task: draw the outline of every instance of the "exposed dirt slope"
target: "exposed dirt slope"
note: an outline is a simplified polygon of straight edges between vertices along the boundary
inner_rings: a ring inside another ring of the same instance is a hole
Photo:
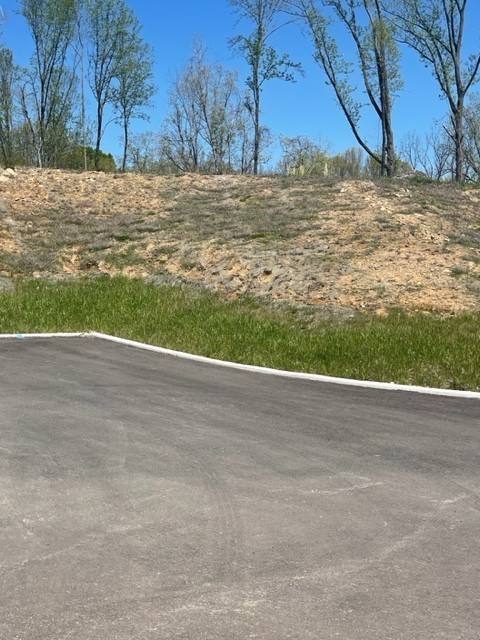
[[[76,173],[49,170],[21,169],[0,175],[0,274],[3,278],[21,274],[42,277],[122,273],[128,275],[195,282],[233,296],[243,293],[333,309],[367,309],[381,314],[395,305],[408,309],[434,309],[450,313],[479,308],[480,298],[480,190],[462,190],[443,185],[418,185],[400,181],[378,182],[338,182],[276,177],[214,176],[185,175],[178,177]]]

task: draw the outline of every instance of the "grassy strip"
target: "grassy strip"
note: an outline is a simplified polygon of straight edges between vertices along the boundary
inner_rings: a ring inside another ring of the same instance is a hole
[[[362,316],[347,321],[325,322],[314,328],[305,328],[293,313],[275,311],[249,300],[226,302],[213,294],[194,292],[183,287],[158,287],[138,281],[121,278],[99,278],[67,283],[50,283],[39,281],[17,281],[14,293],[0,293],[0,333],[71,331],[98,331],[175,349],[227,360],[297,371],[312,372],[344,377],[459,389],[480,390],[480,314],[467,314],[449,318],[419,314],[411,317],[397,312],[385,318]]]

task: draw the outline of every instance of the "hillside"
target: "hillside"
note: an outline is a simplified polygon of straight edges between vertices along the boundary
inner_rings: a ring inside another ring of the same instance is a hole
[[[478,309],[480,301],[480,190],[460,190],[447,185],[415,184],[399,180],[379,182],[336,181],[274,177],[181,175],[177,177],[122,174],[73,173],[53,170],[20,169],[0,175],[0,287],[7,287],[12,276],[71,277],[118,273],[166,282],[184,281],[206,286],[230,296],[245,294],[333,311],[360,309],[385,314],[391,306],[452,313]]]

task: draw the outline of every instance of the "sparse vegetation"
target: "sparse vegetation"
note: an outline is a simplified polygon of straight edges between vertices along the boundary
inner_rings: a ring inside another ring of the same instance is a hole
[[[400,305],[407,310],[433,308],[447,313],[478,308],[478,283],[480,272],[478,233],[478,192],[445,185],[413,185],[404,180],[370,181],[342,181],[317,177],[271,176],[206,176],[189,174],[181,177],[81,173],[22,169],[2,185],[2,197],[9,215],[1,219],[0,276],[53,277],[65,275],[119,274],[171,279],[217,290],[226,296],[249,295],[339,310],[357,309],[374,312]],[[469,265],[462,277],[452,277],[452,268]]]

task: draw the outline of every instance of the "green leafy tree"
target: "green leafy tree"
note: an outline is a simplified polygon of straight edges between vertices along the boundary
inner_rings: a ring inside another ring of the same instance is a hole
[[[82,171],[87,170],[97,170],[107,172],[116,172],[116,166],[115,161],[112,155],[99,151],[98,169],[96,166],[96,150],[89,146],[78,145],[73,147],[63,154],[59,163],[59,168],[65,169]],[[87,159],[87,166],[85,170],[85,154]]]
[[[86,28],[89,45],[89,82],[96,104],[96,126],[95,165],[96,169],[100,170],[100,146],[106,125],[105,120],[105,112],[107,104],[112,103],[114,96],[114,81],[120,71],[125,42],[135,25],[135,17],[132,10],[126,6],[124,0],[85,0],[85,12]]]
[[[4,167],[13,167],[15,163],[14,134],[15,136],[14,117],[14,94],[17,77],[17,69],[14,63],[12,51],[3,47],[0,51],[0,149],[2,160]]]
[[[314,45],[314,58],[323,70],[357,142],[373,161],[379,165],[381,175],[394,175],[396,161],[392,112],[395,94],[402,86],[398,51],[392,27],[387,18],[379,0],[324,0],[320,3],[315,0],[293,0],[289,3],[290,11],[305,23]],[[357,56],[357,65],[362,83],[362,95],[360,96],[350,78],[355,64],[345,58],[335,37],[331,35],[333,27],[341,26],[353,41]],[[380,152],[370,144],[361,130],[361,116],[365,106],[370,107],[371,112],[378,118],[382,133],[382,142]]]
[[[29,68],[24,71],[20,91],[22,110],[29,129],[32,143],[35,149],[37,165],[41,167],[47,164],[53,164],[62,132],[66,131],[72,112],[73,99],[76,83],[75,74],[68,65],[69,49],[75,34],[76,0],[20,0],[21,13],[25,18],[33,40],[35,49]]]
[[[112,91],[112,101],[117,117],[117,122],[123,127],[123,148],[122,171],[126,170],[129,140],[130,125],[133,118],[148,119],[143,108],[149,105],[151,99],[155,92],[155,88],[152,81],[153,75],[153,48],[141,38],[141,25],[136,17],[132,15],[128,30],[122,32],[119,45],[118,62],[116,66],[115,81]]]
[[[405,0],[401,2],[390,0],[383,0],[390,14],[396,21],[399,31],[399,40],[415,50],[423,63],[429,66],[437,82],[443,97],[447,100],[450,114],[450,127],[446,129],[451,137],[455,148],[455,162],[454,177],[457,182],[462,182],[465,177],[465,149],[464,128],[465,102],[467,94],[480,77],[480,51],[473,52],[465,58],[464,45],[465,31],[471,24],[480,36],[480,26],[467,20],[468,0]]]
[[[295,72],[301,71],[301,64],[293,62],[287,54],[279,55],[274,47],[269,44],[272,37],[285,23],[281,23],[280,18],[286,6],[285,0],[229,0],[240,19],[245,19],[253,24],[253,31],[249,36],[238,35],[231,41],[231,45],[239,50],[249,66],[250,72],[246,82],[250,94],[245,102],[252,119],[254,132],[253,139],[253,174],[258,174],[262,147],[261,98],[265,83],[274,79],[289,81],[295,81]]]
[[[364,154],[362,149],[357,147],[352,147],[343,152],[332,157],[328,163],[328,176],[344,179],[359,179],[365,177],[366,165]],[[378,162],[369,156],[367,156],[371,163],[375,168],[377,178],[380,173],[380,166]]]
[[[86,47],[86,41],[87,37],[85,29],[85,0],[77,0],[76,27],[76,38],[73,45],[75,53],[77,57],[80,76],[81,112],[80,116],[81,140],[84,152],[84,158],[83,167],[86,172],[88,167],[87,154],[87,121],[86,98],[86,73],[85,69]]]

